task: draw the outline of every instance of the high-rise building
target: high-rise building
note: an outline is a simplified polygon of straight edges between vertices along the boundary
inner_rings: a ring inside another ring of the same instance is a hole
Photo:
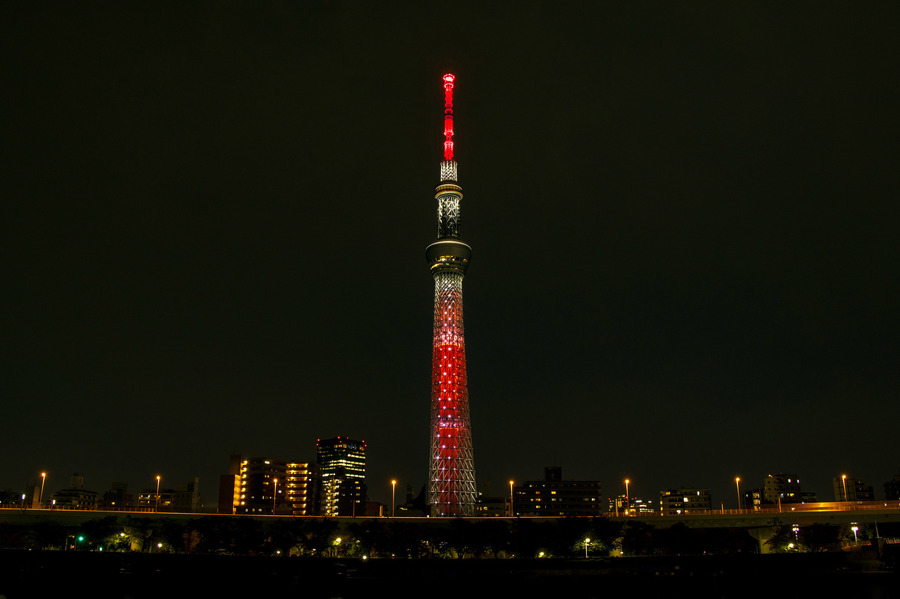
[[[281,459],[257,457],[255,458],[243,458],[240,463],[240,490],[237,504],[234,511],[239,514],[275,514],[279,504],[284,501],[284,482],[287,476],[287,462]],[[282,489],[278,488],[279,480],[282,484]]]
[[[435,282],[430,438],[429,484],[428,502],[433,516],[474,516],[476,489],[467,387],[462,298],[462,283],[471,255],[471,247],[459,239],[461,190],[458,181],[458,168],[453,156],[453,101],[454,75],[447,74],[442,77],[445,98],[444,117],[444,156],[440,168],[440,182],[434,191],[437,202],[437,241],[426,247],[426,258]]]
[[[240,505],[241,489],[241,465],[244,458],[238,454],[231,454],[229,461],[229,468],[227,474],[220,475],[218,496],[217,503],[217,512],[220,514],[234,514]]]
[[[317,464],[292,462],[277,458],[265,457],[250,458],[239,455],[231,455],[229,473],[220,477],[218,513],[266,514],[320,515],[319,469]]]
[[[339,436],[334,438],[317,440],[317,463],[320,469],[322,482],[322,513],[327,516],[363,516],[366,512],[365,449],[365,442]]]
[[[317,515],[321,513],[320,475],[318,463],[287,463],[285,475],[284,494],[284,502],[290,506],[291,513],[298,516]]]

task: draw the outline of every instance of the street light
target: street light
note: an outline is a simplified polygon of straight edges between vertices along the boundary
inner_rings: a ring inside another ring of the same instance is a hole
[[[737,492],[738,508],[738,510],[740,510],[742,505],[741,501],[740,486],[740,477],[736,477],[735,480]]]
[[[630,481],[629,479],[625,479],[624,484],[625,482],[625,488],[626,492],[625,497],[625,511],[626,515],[628,514],[630,505],[629,498],[629,487]]]
[[[585,543],[584,541],[585,547],[585,557],[587,560],[588,556],[588,548],[590,541],[590,539],[589,538],[585,538]]]
[[[159,491],[161,478],[160,474],[156,476],[157,485],[156,490],[156,494],[155,511],[158,512],[159,496]]]
[[[514,480],[510,480],[509,482],[510,490],[510,512],[509,516],[512,517],[514,516],[514,509],[513,504],[514,500],[513,495],[513,490]]]
[[[843,496],[843,501],[848,501],[847,495],[846,480],[847,477],[846,474],[842,474]]]
[[[273,490],[273,515],[275,514],[276,510],[277,491],[278,479],[274,477],[273,482],[274,485]]]
[[[392,504],[391,517],[395,517],[395,495],[397,480],[392,478],[391,482],[392,488]]]
[[[39,499],[39,507],[42,507],[42,499],[46,477],[46,472],[42,472],[41,474],[42,480],[41,489]]]

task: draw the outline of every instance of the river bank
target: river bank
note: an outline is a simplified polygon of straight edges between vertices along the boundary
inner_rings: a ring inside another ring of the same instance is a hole
[[[897,596],[900,580],[896,571],[884,570],[884,563],[845,553],[770,555],[640,557],[586,559],[468,559],[464,560],[348,559],[44,551],[0,551],[0,593],[7,599],[66,596],[73,593],[113,599],[136,599],[187,594],[199,597],[234,597],[271,595],[358,598],[379,596],[387,592],[435,597],[467,597],[569,595],[581,598],[607,597],[612,593],[690,592],[692,597],[753,597],[808,596],[888,599]]]

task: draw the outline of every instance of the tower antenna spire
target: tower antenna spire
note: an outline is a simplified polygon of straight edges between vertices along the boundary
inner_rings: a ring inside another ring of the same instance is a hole
[[[454,143],[452,138],[454,134],[453,125],[453,91],[455,76],[448,73],[443,76],[443,86],[445,91],[444,126],[444,134],[445,138],[444,145],[444,159],[448,161],[453,160]]]

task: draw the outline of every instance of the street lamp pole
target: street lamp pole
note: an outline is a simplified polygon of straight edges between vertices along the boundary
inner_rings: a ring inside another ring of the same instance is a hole
[[[41,472],[42,481],[39,499],[39,507],[43,507],[42,500],[44,489],[46,478],[46,472]]]
[[[738,510],[742,509],[741,508],[741,504],[740,483],[740,477],[736,477],[735,479],[737,496],[738,506]]]
[[[847,477],[846,474],[842,474],[843,496],[843,500],[844,502],[848,501],[847,493],[846,480]]]
[[[155,511],[158,512],[159,498],[159,493],[161,477],[162,476],[158,475],[156,477],[157,485],[156,489],[155,506]]]
[[[513,491],[514,480],[510,480],[509,482],[510,490],[510,511],[509,516],[512,517],[514,516],[514,508],[513,504],[514,500]]]
[[[630,505],[629,496],[629,488],[630,480],[626,478],[624,482],[625,484],[625,488],[626,492],[625,497],[625,510],[626,516],[629,512]]]
[[[397,480],[392,478],[391,482],[392,488],[392,503],[391,518],[395,517],[395,495]]]
[[[275,515],[277,507],[277,491],[278,479],[274,477],[273,482],[274,485],[273,490],[273,515]]]
[[[585,538],[585,557],[587,560],[588,556],[588,548],[590,541],[590,539],[589,538]]]

